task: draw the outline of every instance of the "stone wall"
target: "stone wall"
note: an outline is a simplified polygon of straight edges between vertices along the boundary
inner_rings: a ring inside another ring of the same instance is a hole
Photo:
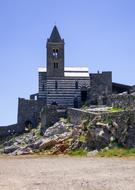
[[[60,120],[59,119],[66,116],[66,111],[67,111],[66,107],[62,106],[59,106],[52,105],[48,106],[44,106],[44,108],[42,108],[41,115],[41,123],[42,129],[45,129],[52,125],[56,122]]]
[[[18,122],[19,128],[23,130],[26,124],[27,123],[31,123],[32,127],[36,127],[38,124],[40,120],[40,113],[42,108],[45,104],[46,103],[42,100],[28,100],[21,98],[19,98],[18,101]]]
[[[67,117],[69,118],[71,123],[75,125],[83,124],[81,123],[85,120],[90,120],[90,121],[94,119],[96,117],[98,118],[99,117],[103,119],[103,120],[107,120],[108,118],[113,119],[121,118],[121,120],[123,120],[122,118],[125,118],[131,116],[131,118],[134,118],[133,120],[135,121],[135,110],[122,111],[118,112],[91,112],[83,110],[73,108],[69,108],[67,112]]]
[[[116,95],[108,96],[106,99],[107,105],[110,106],[121,108],[126,109],[135,109],[135,95],[125,94],[121,94],[123,95]]]
[[[96,104],[94,105],[98,104],[98,102],[100,98],[100,96],[106,95],[107,96],[112,94],[112,72],[104,72],[100,73],[98,72],[96,73],[91,73],[90,76],[90,81],[91,81],[90,85],[91,87],[88,93],[89,95],[89,100],[90,104]]]
[[[93,112],[89,113],[86,111],[78,109],[72,108],[68,108],[67,115],[67,116],[70,120],[71,123],[75,125],[78,125],[82,123],[82,121],[89,119],[91,119],[91,120],[97,115],[99,114]]]
[[[0,138],[3,137],[4,137],[15,134],[19,133],[20,131],[17,124],[13,124],[13,125],[4,126],[0,126]]]

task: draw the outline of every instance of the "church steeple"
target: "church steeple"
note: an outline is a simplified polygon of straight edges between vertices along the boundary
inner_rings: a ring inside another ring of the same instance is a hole
[[[61,38],[58,30],[56,25],[55,25],[52,31],[51,35],[49,39],[50,42],[60,42],[61,40]]]
[[[47,49],[47,76],[50,77],[63,77],[64,75],[64,40],[62,39],[56,26],[54,26],[51,34],[49,39],[47,41],[47,47],[46,45]]]

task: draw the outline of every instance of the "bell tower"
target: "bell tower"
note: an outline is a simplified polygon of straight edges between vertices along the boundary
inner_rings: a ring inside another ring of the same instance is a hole
[[[47,46],[46,44],[47,52],[47,76],[50,77],[63,77],[64,75],[64,39],[61,39],[61,37],[58,30],[56,26],[55,25],[52,31],[51,35],[49,39],[47,39]]]

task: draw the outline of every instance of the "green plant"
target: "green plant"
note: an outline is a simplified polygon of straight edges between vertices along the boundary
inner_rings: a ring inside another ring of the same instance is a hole
[[[59,120],[65,124],[69,124],[70,122],[70,118],[68,117],[66,118],[59,118],[61,119]]]
[[[68,152],[68,155],[73,156],[87,156],[87,151],[82,149],[78,149],[80,150],[73,150]]]
[[[130,149],[120,148],[115,147],[115,148],[110,149],[108,150],[104,150],[99,152],[98,155],[102,157],[124,157],[135,156],[135,148]]]
[[[113,108],[108,108],[108,110],[106,111],[113,113],[117,112],[121,112],[125,110],[124,109],[116,107],[111,107]]]
[[[112,121],[113,123],[111,116],[106,116],[105,119],[104,118],[102,122],[109,125],[112,125]]]
[[[86,141],[86,137],[84,135],[80,135],[79,140],[81,142],[85,142]]]

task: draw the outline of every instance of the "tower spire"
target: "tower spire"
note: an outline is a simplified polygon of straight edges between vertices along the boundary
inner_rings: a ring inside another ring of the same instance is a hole
[[[49,41],[52,42],[60,42],[61,41],[61,37],[58,30],[56,25],[54,25],[51,35]]]

